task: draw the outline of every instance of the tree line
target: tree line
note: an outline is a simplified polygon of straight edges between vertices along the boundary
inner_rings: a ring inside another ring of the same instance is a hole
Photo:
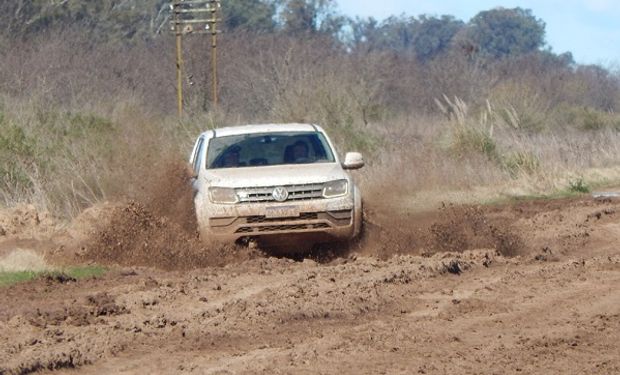
[[[421,15],[417,17],[402,15],[380,20],[373,18],[352,18],[339,13],[336,0],[222,0],[222,28],[224,32],[243,31],[262,34],[284,34],[291,36],[310,34],[330,37],[348,51],[391,51],[412,56],[423,64],[451,51],[457,50],[469,56],[490,59],[500,59],[535,53],[543,53],[566,65],[575,64],[570,53],[556,55],[546,46],[544,21],[532,14],[531,10],[519,8],[498,8],[482,11],[466,22],[449,15],[437,16]],[[96,42],[129,43],[139,40],[153,40],[169,30],[170,9],[168,0],[0,0],[4,12],[0,15],[1,32],[8,40],[15,38],[25,39],[48,32],[52,29],[80,28]]]

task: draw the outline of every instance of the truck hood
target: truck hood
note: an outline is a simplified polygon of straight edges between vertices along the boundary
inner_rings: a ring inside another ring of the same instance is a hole
[[[237,168],[219,169],[207,170],[204,176],[209,186],[229,187],[233,188],[248,187],[276,186],[318,183],[340,179],[347,179],[347,175],[339,164],[335,163],[322,163],[320,164],[307,164]]]

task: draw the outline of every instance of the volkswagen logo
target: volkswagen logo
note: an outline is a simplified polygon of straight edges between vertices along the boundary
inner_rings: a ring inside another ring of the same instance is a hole
[[[286,188],[282,187],[277,187],[272,191],[272,196],[275,200],[279,202],[283,202],[287,200],[289,194]]]

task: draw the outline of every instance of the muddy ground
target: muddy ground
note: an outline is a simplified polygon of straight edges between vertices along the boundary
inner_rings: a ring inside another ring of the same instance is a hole
[[[169,373],[232,374],[612,374],[620,373],[620,200],[585,197],[550,201],[530,201],[491,206],[443,206],[432,212],[395,214],[388,206],[370,205],[364,240],[352,246],[327,248],[301,259],[278,258],[257,250],[231,246],[224,248],[205,247],[195,236],[183,202],[165,203],[157,198],[140,202],[105,204],[89,209],[69,225],[63,225],[27,206],[9,210],[0,215],[0,258],[25,249],[44,255],[50,264],[105,264],[111,268],[105,276],[77,281],[70,278],[48,277],[0,289],[0,374],[54,373],[119,374]]]

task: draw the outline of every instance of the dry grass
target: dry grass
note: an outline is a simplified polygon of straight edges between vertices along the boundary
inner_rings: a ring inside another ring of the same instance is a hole
[[[130,47],[93,46],[78,32],[66,32],[24,42],[10,42],[10,53],[0,55],[0,171],[3,175],[0,187],[0,202],[7,207],[25,201],[64,217],[71,217],[96,202],[141,194],[146,176],[172,158],[185,159],[195,136],[206,128],[244,123],[301,121],[321,123],[328,129],[341,151],[356,150],[364,152],[369,166],[357,174],[368,192],[394,191],[413,204],[435,205],[442,201],[491,200],[502,196],[539,194],[568,189],[571,182],[582,178],[589,186],[619,180],[620,118],[615,112],[620,104],[618,77],[594,69],[555,67],[533,58],[487,66],[456,53],[424,66],[409,57],[374,51],[349,53],[331,41],[318,37],[300,39],[271,35],[232,34],[222,38],[220,108],[214,111],[208,98],[209,76],[205,62],[209,48],[206,40],[192,39],[187,43],[186,92],[187,116],[179,121],[175,116],[173,41],[168,37]]]
[[[531,132],[506,126],[499,117],[472,115],[458,109],[449,119],[427,118],[423,117],[384,125],[390,129],[383,134],[385,147],[362,176],[365,187],[372,195],[384,196],[387,191],[402,197],[393,201],[395,206],[418,209],[438,208],[443,202],[464,203],[474,203],[516,197],[551,195],[574,190],[574,185],[579,182],[589,186],[617,185],[620,181],[620,133],[610,128],[591,132],[573,128]]]

